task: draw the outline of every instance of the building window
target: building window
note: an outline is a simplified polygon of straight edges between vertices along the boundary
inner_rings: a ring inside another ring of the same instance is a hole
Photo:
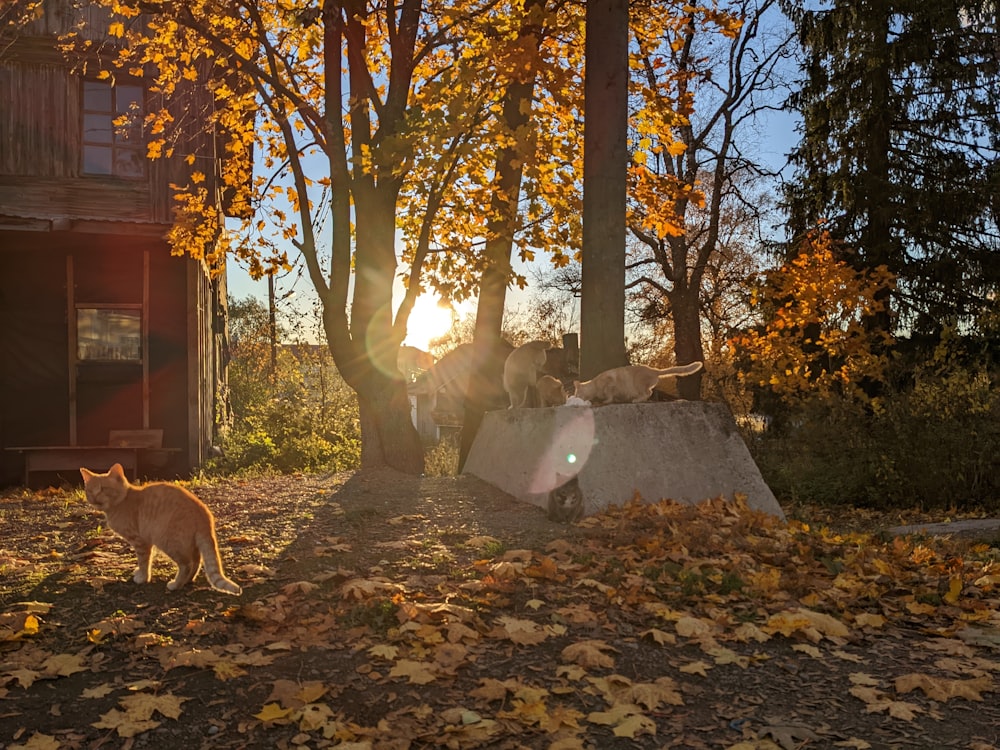
[[[109,175],[124,178],[144,178],[146,174],[145,147],[142,136],[142,128],[144,112],[143,86],[132,84],[112,84],[106,81],[83,80],[83,135],[82,142],[83,156],[82,173],[92,175]],[[126,115],[130,118],[128,124],[116,126],[115,121]]]
[[[141,310],[115,307],[80,307],[76,309],[77,317],[77,359],[83,361],[127,361],[140,362],[142,357],[141,346],[142,335],[141,326]]]

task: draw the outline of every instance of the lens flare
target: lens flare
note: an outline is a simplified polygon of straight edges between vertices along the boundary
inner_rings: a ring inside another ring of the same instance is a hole
[[[559,417],[547,446],[529,482],[529,491],[535,493],[545,493],[565,482],[567,478],[578,475],[583,469],[595,444],[595,427],[592,409],[575,409],[557,410]]]

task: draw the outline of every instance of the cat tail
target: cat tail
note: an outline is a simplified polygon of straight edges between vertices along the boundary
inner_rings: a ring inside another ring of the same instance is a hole
[[[663,369],[657,371],[660,377],[671,376],[682,377],[694,374],[701,370],[704,362],[696,361],[689,364],[680,366],[676,366]]]
[[[241,595],[242,590],[239,585],[225,576],[223,571],[217,543],[214,534],[199,534],[196,539],[196,543],[201,554],[204,572],[210,584],[214,589],[237,596]]]

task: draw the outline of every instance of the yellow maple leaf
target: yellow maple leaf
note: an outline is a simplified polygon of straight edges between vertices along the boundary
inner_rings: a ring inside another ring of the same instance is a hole
[[[399,650],[397,646],[386,644],[376,644],[368,649],[368,653],[372,656],[389,660],[394,660],[397,656]]]
[[[613,732],[616,736],[622,737],[633,738],[640,734],[656,735],[656,723],[650,718],[644,715],[638,714],[633,714],[614,727]]]
[[[285,724],[290,723],[292,717],[295,712],[294,708],[285,708],[277,703],[269,703],[264,705],[261,711],[252,716],[264,722],[279,724]]]
[[[613,705],[608,711],[588,713],[587,719],[590,723],[613,727],[613,732],[616,736],[633,738],[639,734],[655,734],[656,725],[654,721],[643,714],[639,706],[632,704],[621,703]]]
[[[127,712],[123,712],[117,709],[112,709],[106,713],[101,715],[101,721],[90,724],[97,729],[114,729],[121,738],[130,738],[160,726],[160,721],[148,719],[137,719],[130,716]]]
[[[146,693],[135,693],[122,698],[118,703],[127,711],[131,718],[142,720],[150,719],[154,713],[158,713],[167,718],[178,719],[182,710],[182,703],[190,699],[166,693],[159,695],[154,695]]]
[[[676,637],[672,634],[655,628],[651,628],[639,634],[641,638],[649,637],[657,643],[661,645],[669,645],[676,644]]]
[[[44,674],[51,676],[68,676],[78,672],[84,671],[88,668],[83,665],[84,656],[78,654],[74,655],[68,654],[58,654],[50,657],[43,662],[41,666]]]
[[[500,625],[494,632],[497,636],[506,638],[519,645],[534,645],[543,641],[548,637],[548,633],[537,623],[531,620],[516,618],[508,616],[498,618]]]
[[[26,689],[31,687],[36,680],[41,676],[41,673],[36,671],[25,668],[22,668],[6,672],[6,675],[15,679],[21,687]]]
[[[514,692],[521,684],[515,679],[510,679],[502,681],[492,678],[480,679],[480,687],[474,689],[469,693],[474,697],[481,698],[487,701],[498,701],[505,700],[508,694]]]
[[[682,616],[676,621],[675,626],[678,635],[690,638],[697,638],[711,634],[714,628],[714,624],[708,621],[689,616]]]
[[[62,743],[55,737],[38,732],[36,732],[23,744],[13,744],[7,745],[8,750],[58,750],[62,747]]]
[[[248,672],[234,662],[234,661],[227,659],[222,659],[213,665],[213,671],[217,679],[224,681],[241,677],[247,674]]]
[[[714,666],[700,660],[698,660],[686,664],[678,668],[680,672],[688,674],[698,674],[704,677],[707,677],[707,670],[711,669]]]
[[[389,673],[389,677],[406,677],[409,683],[421,685],[429,683],[435,680],[437,676],[433,670],[431,665],[427,663],[406,659],[400,659]]]
[[[683,698],[675,681],[668,677],[661,677],[652,683],[638,683],[632,686],[630,693],[630,701],[640,705],[651,711],[657,709],[661,703],[677,706],[684,705]]]
[[[113,687],[107,684],[103,684],[92,688],[84,689],[81,693],[81,698],[90,698],[88,699],[102,698],[114,691]]]
[[[605,652],[610,651],[618,653],[611,645],[599,640],[586,640],[566,646],[560,654],[564,661],[577,664],[585,668],[614,668],[614,658]]]
[[[953,698],[962,698],[966,700],[979,702],[983,700],[981,692],[994,692],[994,684],[992,678],[986,675],[966,680],[945,678],[916,673],[911,673],[895,678],[895,690],[900,693],[907,693],[918,689],[924,692],[931,699],[940,702],[946,702]]]
[[[865,627],[870,627],[876,629],[883,627],[885,625],[886,621],[882,615],[869,613],[860,613],[855,616],[855,623],[860,626]]]
[[[329,725],[335,716],[331,708],[326,704],[310,703],[302,708],[299,721],[299,729],[304,732],[307,732],[320,730]]]
[[[39,627],[39,620],[32,614],[28,612],[0,613],[0,641],[15,641],[27,636],[37,634]]]

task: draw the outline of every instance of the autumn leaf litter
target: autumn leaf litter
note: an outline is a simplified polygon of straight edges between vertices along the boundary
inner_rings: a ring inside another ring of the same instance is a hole
[[[944,539],[892,538],[795,520],[785,523],[717,498],[696,507],[634,501],[569,527],[549,522],[541,510],[520,504],[474,478],[413,478],[386,471],[357,474],[235,480],[192,487],[215,510],[226,571],[246,589],[239,601],[210,590],[201,576],[181,593],[164,589],[172,571],[160,562],[150,586],[132,584],[133,555],[76,493],[11,491],[0,497],[0,745],[7,748],[186,747],[496,748],[638,748],[957,747],[978,750],[1000,746],[996,684],[1000,662],[1000,555],[994,546]]]

